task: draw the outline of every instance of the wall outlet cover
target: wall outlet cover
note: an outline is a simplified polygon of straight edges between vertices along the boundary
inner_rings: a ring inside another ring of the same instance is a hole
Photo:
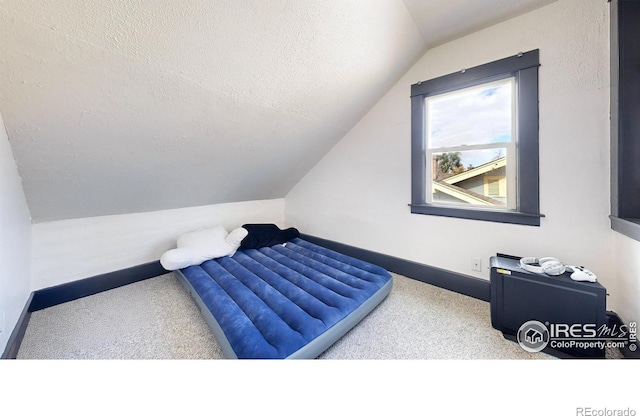
[[[474,271],[482,271],[482,262],[481,258],[472,258],[472,262],[471,269]]]

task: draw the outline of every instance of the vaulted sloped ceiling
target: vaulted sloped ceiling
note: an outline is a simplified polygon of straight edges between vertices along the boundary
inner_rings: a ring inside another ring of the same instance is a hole
[[[288,191],[356,123],[430,45],[481,24],[487,24],[516,11],[495,10],[462,25],[454,32],[429,33],[429,12],[422,3],[437,4],[441,1],[353,0],[0,0],[0,107],[34,222],[146,211],[210,204],[284,197]],[[526,8],[550,1],[513,0]],[[510,3],[503,0],[485,0],[479,3]],[[452,0],[445,3],[472,3],[467,0]],[[438,20],[456,18],[450,13]]]

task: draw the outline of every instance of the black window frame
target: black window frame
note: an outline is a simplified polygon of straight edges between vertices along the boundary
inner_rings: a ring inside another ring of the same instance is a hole
[[[539,50],[537,49],[429,80],[416,83],[411,86],[411,168],[412,175],[411,188],[411,213],[534,226],[540,226],[540,218],[545,216],[540,214],[539,201],[539,127],[538,88]],[[513,210],[492,210],[476,207],[446,206],[442,204],[426,204],[426,141],[425,98],[506,78],[515,77],[517,93],[517,118],[518,142],[516,147],[517,159],[517,208]]]
[[[611,103],[610,143],[611,147],[611,229],[640,242],[640,120],[637,115],[640,111],[640,73],[637,66],[640,61],[640,51],[637,46],[637,40],[640,36],[640,2],[627,0],[613,0],[610,5]]]

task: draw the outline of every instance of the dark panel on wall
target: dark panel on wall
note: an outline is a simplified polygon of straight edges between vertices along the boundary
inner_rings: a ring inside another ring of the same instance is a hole
[[[612,165],[612,215],[622,218],[638,218],[640,214],[640,174],[638,174],[638,164],[640,160],[640,93],[640,1],[616,0],[612,3],[611,34],[611,75],[612,97],[611,101]]]

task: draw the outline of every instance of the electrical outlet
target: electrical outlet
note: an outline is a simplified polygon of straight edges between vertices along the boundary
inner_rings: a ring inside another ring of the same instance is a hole
[[[474,271],[478,271],[478,272],[482,271],[482,263],[481,258],[472,258],[471,269]]]

